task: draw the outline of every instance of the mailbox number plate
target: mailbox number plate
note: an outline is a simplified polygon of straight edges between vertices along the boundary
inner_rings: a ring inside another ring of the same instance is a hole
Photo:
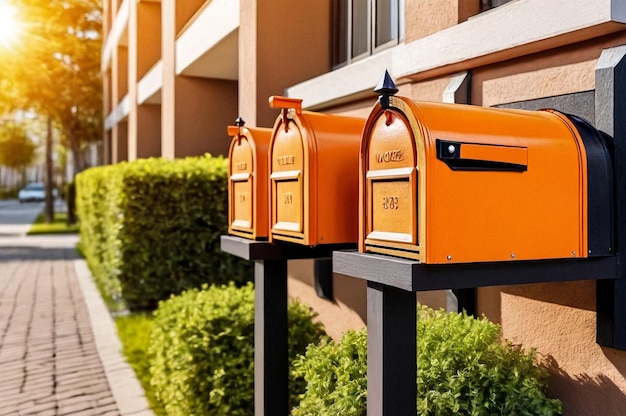
[[[241,174],[236,174],[231,176],[232,189],[233,215],[233,220],[231,227],[235,229],[239,229],[248,230],[252,228],[252,203],[253,199],[252,190],[252,179],[250,173],[245,173]]]
[[[274,230],[281,230],[295,232],[302,232],[302,192],[301,171],[283,171],[281,172],[276,172],[271,175],[271,179],[275,182],[275,205],[276,209]]]
[[[368,203],[369,219],[367,239],[373,239],[416,244],[416,215],[417,211],[415,194],[412,183],[416,183],[416,168],[402,168],[393,170],[369,171],[367,178],[369,193]]]

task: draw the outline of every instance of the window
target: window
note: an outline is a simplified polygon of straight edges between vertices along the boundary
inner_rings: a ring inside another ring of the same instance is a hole
[[[480,0],[480,12],[485,11],[502,5],[511,1],[513,0]]]
[[[403,12],[404,0],[332,0],[332,61],[333,67],[339,67],[393,45],[398,44],[402,37],[403,27]]]

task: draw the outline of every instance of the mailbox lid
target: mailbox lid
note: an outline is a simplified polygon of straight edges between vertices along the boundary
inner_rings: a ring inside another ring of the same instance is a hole
[[[265,128],[250,128],[239,126],[229,126],[229,134],[233,137],[229,151],[229,233],[253,239],[268,237],[268,184],[268,176],[267,172],[269,143],[271,136],[271,129]]]
[[[415,114],[428,129],[426,138],[428,181],[426,186],[428,263],[549,259],[555,258],[582,257],[586,255],[587,213],[586,208],[587,182],[585,149],[579,138],[555,115],[547,112],[497,109],[468,106],[450,106],[418,103],[414,108]],[[452,155],[444,153],[450,142],[455,149]]]

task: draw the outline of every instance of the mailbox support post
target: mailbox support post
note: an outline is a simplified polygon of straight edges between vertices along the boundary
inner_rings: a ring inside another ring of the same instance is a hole
[[[626,46],[617,46],[603,51],[596,67],[596,89],[595,94],[596,128],[608,134],[614,138],[614,156],[615,234],[615,250],[617,261],[617,267],[615,280],[597,280],[597,342],[603,346],[622,350],[626,350],[626,214],[626,155]]]
[[[220,240],[221,250],[246,260],[254,260],[255,302],[255,330],[254,339],[255,351],[254,355],[255,365],[255,416],[280,416],[289,414],[288,369],[288,329],[287,300],[288,260],[330,258],[333,251],[354,248],[354,244],[341,244],[313,247],[282,243],[275,244],[264,241],[258,241],[232,236],[223,235]]]
[[[288,335],[287,316],[287,260],[256,260],[254,268],[255,298],[254,360],[255,366],[255,415],[289,415],[288,402],[288,356],[287,339]]]
[[[392,415],[399,416],[415,416],[417,393],[416,380],[417,359],[416,342],[416,301],[414,293],[375,282],[368,281],[367,286],[368,355],[367,415],[372,416]]]

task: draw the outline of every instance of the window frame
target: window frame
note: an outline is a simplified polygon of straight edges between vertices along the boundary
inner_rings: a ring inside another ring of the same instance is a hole
[[[333,0],[332,14],[337,13],[342,7],[345,11],[345,19],[343,23],[345,26],[345,32],[342,36],[339,33],[340,28],[334,26],[339,22],[334,14],[331,18],[331,30],[332,34],[331,41],[331,64],[333,70],[340,68],[373,55],[379,52],[397,45],[403,41],[404,37],[404,4],[405,0],[391,0],[391,12],[396,14],[396,22],[397,27],[395,31],[394,38],[380,45],[376,45],[377,2],[380,0],[364,0],[367,5],[367,46],[366,51],[356,56],[352,56],[353,50],[353,3],[359,0]],[[338,59],[341,54],[342,47],[345,49],[345,59],[338,63]],[[342,46],[339,43],[342,39],[346,43]]]

